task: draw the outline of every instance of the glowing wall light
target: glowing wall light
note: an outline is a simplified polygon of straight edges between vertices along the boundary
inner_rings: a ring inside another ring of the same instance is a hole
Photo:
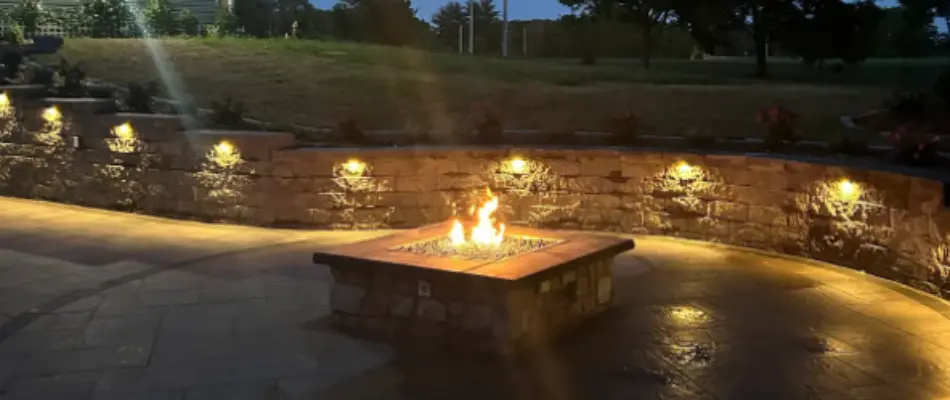
[[[2,92],[4,93],[0,93],[0,115],[5,117],[9,115],[12,110],[12,105],[9,96],[6,92]]]
[[[703,169],[700,167],[692,165],[684,161],[681,161],[674,164],[672,167],[667,170],[670,177],[671,178],[678,181],[688,181],[699,180],[704,176]]]
[[[343,163],[341,169],[345,175],[352,177],[357,177],[362,176],[366,173],[368,169],[368,165],[364,162],[356,158],[352,158]]]
[[[125,140],[130,140],[135,138],[135,132],[130,123],[126,122],[122,124],[117,126],[112,129],[112,133],[115,138]]]
[[[515,156],[508,160],[507,161],[505,166],[507,171],[514,174],[524,174],[529,172],[529,163],[525,159],[521,157]]]
[[[111,151],[119,153],[131,153],[137,150],[138,145],[138,141],[136,137],[136,132],[130,123],[126,122],[112,128],[111,133],[114,140],[108,141],[108,145]]]
[[[215,145],[214,145],[208,155],[208,158],[212,163],[221,168],[228,169],[236,167],[237,165],[241,163],[241,155],[237,148],[234,145],[227,141],[222,141]]]
[[[839,198],[839,200],[848,201],[853,201],[858,199],[861,197],[862,191],[860,185],[847,179],[842,179],[835,184],[836,194]]]
[[[54,105],[43,110],[42,114],[42,118],[48,123],[57,123],[61,121],[62,115],[59,109]]]

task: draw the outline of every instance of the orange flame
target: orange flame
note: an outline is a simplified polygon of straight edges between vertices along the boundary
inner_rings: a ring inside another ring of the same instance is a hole
[[[474,208],[470,211],[477,216],[475,225],[467,235],[464,226],[460,220],[456,219],[454,220],[448,236],[453,245],[473,244],[478,246],[491,245],[499,245],[503,240],[505,228],[505,224],[499,224],[496,229],[493,213],[499,208],[499,201],[497,197],[492,194],[490,190],[485,190],[489,200],[476,210]]]

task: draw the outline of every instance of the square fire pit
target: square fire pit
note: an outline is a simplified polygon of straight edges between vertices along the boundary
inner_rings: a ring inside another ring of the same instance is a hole
[[[340,328],[351,333],[387,340],[400,339],[420,340],[428,345],[438,342],[465,350],[508,352],[522,346],[543,343],[607,308],[613,293],[611,266],[615,255],[634,248],[633,240],[606,236],[515,227],[508,228],[502,241],[494,249],[453,245],[447,235],[454,227],[450,221],[315,253],[314,263],[329,265],[335,280],[331,292],[332,319]]]

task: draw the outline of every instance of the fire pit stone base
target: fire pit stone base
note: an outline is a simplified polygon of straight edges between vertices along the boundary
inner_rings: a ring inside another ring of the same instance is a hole
[[[445,345],[462,351],[491,352],[508,352],[545,343],[608,308],[613,294],[611,267],[614,255],[634,247],[632,240],[583,234],[518,229],[511,233],[559,240],[558,244],[500,261],[483,261],[424,256],[394,249],[437,232],[443,233],[445,225],[441,224],[315,254],[315,262],[328,265],[334,277],[330,301],[333,323],[348,333],[386,341],[418,343],[428,347]]]

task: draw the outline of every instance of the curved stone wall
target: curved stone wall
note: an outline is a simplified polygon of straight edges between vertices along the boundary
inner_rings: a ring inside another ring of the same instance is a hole
[[[643,149],[497,148],[353,149],[293,148],[293,135],[279,133],[211,131],[183,132],[178,118],[134,115],[95,115],[66,108],[58,125],[44,119],[42,108],[26,108],[21,119],[5,118],[0,130],[0,186],[3,194],[162,215],[273,226],[349,229],[402,228],[444,221],[483,197],[486,187],[501,198],[503,219],[511,223],[566,229],[584,229],[677,236],[750,247],[822,260],[863,270],[949,298],[950,228],[942,177],[921,171],[889,169],[849,161],[809,160],[754,155],[669,153]]]

